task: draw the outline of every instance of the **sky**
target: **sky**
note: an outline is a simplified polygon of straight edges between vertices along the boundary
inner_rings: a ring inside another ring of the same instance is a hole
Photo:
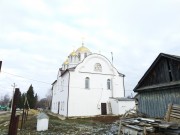
[[[125,88],[126,96],[133,94],[134,96],[133,89],[155,59],[161,52],[179,56],[180,48],[180,0],[152,0],[148,1],[142,0],[52,0],[0,0],[0,60],[3,61],[0,76],[0,94],[1,98],[5,94],[12,95],[13,89],[12,85],[15,83],[17,88],[19,88],[21,92],[26,92],[31,84],[40,98],[44,98],[48,92],[54,80],[56,80],[58,70],[71,52],[81,46],[83,36],[85,45],[92,53],[99,53],[111,60],[111,52],[113,52],[113,64],[119,72],[125,74]]]

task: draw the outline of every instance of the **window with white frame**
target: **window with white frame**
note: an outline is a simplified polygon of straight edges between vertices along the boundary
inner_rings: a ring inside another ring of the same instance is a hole
[[[59,110],[62,110],[62,107],[63,105],[61,100],[61,109]]]
[[[64,89],[64,80],[65,79],[61,80],[61,91],[65,90]]]
[[[87,56],[87,53],[84,53],[84,58],[88,57]]]
[[[79,61],[81,61],[81,54],[79,52],[78,55]]]
[[[110,90],[111,88],[111,80],[109,79],[107,79],[107,89]]]
[[[89,89],[90,87],[90,81],[89,77],[86,77],[85,80],[85,89]]]
[[[70,62],[72,62],[72,56],[70,56]]]
[[[64,110],[64,100],[63,102],[63,112]]]

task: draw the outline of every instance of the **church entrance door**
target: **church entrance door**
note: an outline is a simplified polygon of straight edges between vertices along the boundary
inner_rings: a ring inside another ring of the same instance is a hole
[[[101,115],[107,115],[107,110],[106,103],[101,103]]]

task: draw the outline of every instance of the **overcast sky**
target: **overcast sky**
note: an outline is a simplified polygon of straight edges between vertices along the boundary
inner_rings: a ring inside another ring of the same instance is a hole
[[[0,2],[0,58],[3,62],[2,66],[2,70],[0,74],[0,92],[1,96],[7,93],[12,94],[12,84],[15,83],[22,92],[26,92],[31,83],[33,85],[35,93],[41,98],[45,97],[47,91],[51,88],[51,84],[56,78],[58,70],[69,54],[71,52],[81,46],[82,40],[81,38],[84,37],[85,46],[95,53],[101,53],[111,60],[111,52],[113,52],[114,64],[118,71],[126,75],[125,82],[126,95],[130,94],[137,83],[158,55],[162,52],[175,55],[179,55],[180,49],[180,0],[150,0],[148,1],[142,0],[62,0],[2,0]]]

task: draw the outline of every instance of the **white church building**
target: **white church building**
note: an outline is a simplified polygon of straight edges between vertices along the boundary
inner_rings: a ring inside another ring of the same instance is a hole
[[[57,79],[53,82],[52,87],[52,101],[51,110],[53,113],[57,113],[66,117],[81,116],[90,116],[99,115],[114,114],[118,114],[118,112],[113,112],[113,110],[117,110],[117,108],[111,108],[113,107],[112,103],[118,103],[118,99],[124,96],[124,75],[118,72],[116,68],[112,64],[106,57],[100,54],[95,53],[91,53],[89,49],[83,45],[75,51],[70,53],[67,60],[63,63],[61,68],[59,70],[57,75]]]

